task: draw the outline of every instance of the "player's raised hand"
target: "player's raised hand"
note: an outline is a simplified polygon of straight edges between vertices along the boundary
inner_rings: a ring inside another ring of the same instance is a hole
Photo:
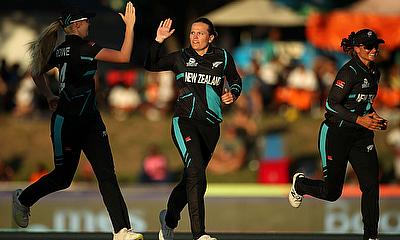
[[[161,21],[157,30],[156,41],[160,43],[161,43],[166,39],[172,35],[174,33],[175,29],[171,29],[172,23],[172,19],[168,18],[162,21]]]
[[[135,9],[132,3],[132,2],[129,1],[126,6],[125,13],[126,14],[119,13],[119,14],[125,23],[126,27],[129,28],[133,28],[134,25],[136,20],[135,11]]]

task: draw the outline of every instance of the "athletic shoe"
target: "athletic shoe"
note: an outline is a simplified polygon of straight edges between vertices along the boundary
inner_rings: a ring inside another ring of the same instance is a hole
[[[203,235],[199,238],[197,239],[200,240],[217,240],[217,239],[212,237],[208,235]]]
[[[289,193],[288,196],[289,203],[290,203],[292,207],[297,208],[301,205],[303,197],[303,196],[297,193],[295,189],[295,184],[298,178],[304,177],[306,176],[302,173],[297,173],[295,174],[294,174],[291,188]]]
[[[375,239],[369,238],[369,240],[380,240],[377,238],[373,238]]]
[[[22,189],[17,189],[13,194],[13,218],[16,224],[21,227],[24,228],[25,228],[29,225],[30,208],[25,206],[21,204],[18,198],[22,192]]]
[[[159,232],[159,240],[173,240],[174,238],[174,229],[171,228],[167,226],[165,219],[166,213],[167,215],[167,210],[164,209],[160,211],[159,218],[160,223],[161,227],[160,231]]]
[[[113,240],[142,240],[144,239],[142,234],[138,233],[134,233],[133,229],[122,228],[118,233],[114,233]]]

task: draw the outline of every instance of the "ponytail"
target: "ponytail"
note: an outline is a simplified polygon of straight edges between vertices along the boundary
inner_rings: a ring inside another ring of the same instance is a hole
[[[31,56],[31,64],[30,62],[31,73],[34,77],[40,74],[44,71],[50,57],[56,45],[57,41],[58,31],[61,27],[61,23],[57,20],[52,23],[41,32],[38,38],[34,41],[29,43],[29,52]]]
[[[353,57],[356,53],[354,51],[354,46],[356,46],[355,41],[355,32],[351,32],[348,36],[347,38],[343,38],[341,42],[341,46],[344,52],[349,55]]]

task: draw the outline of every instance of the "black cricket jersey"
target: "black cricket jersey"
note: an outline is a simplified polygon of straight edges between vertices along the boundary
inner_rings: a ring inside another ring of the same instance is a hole
[[[94,78],[97,68],[97,61],[94,59],[97,54],[102,48],[93,42],[85,40],[76,35],[66,35],[65,41],[55,48],[48,62],[49,66],[57,67],[59,71],[59,92],[60,98],[58,104],[57,113],[64,116],[79,116],[92,115],[97,112],[95,94],[95,83]]]
[[[356,55],[340,69],[332,86],[328,95],[325,108],[326,108],[325,118],[331,123],[336,126],[345,127],[355,127],[357,128],[362,127],[355,123],[358,116],[362,116],[366,114],[374,112],[372,105],[378,90],[378,84],[380,77],[380,73],[375,64],[372,61],[369,69]]]
[[[209,123],[214,124],[222,122],[222,105],[221,96],[224,90],[224,75],[232,94],[237,98],[239,97],[242,89],[242,85],[241,78],[238,73],[232,56],[224,49],[214,47],[210,46],[206,54],[203,56],[198,55],[196,51],[190,47],[174,52],[162,57],[158,56],[162,45],[154,40],[145,62],[145,68],[150,71],[163,71],[170,70],[175,73],[176,80],[176,84],[178,91],[178,98],[175,107],[174,116],[198,120]]]

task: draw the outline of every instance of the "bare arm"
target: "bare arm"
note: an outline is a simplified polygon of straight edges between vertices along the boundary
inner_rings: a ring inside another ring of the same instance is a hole
[[[168,18],[162,21],[161,21],[157,30],[155,41],[152,44],[146,58],[145,63],[145,69],[151,71],[161,71],[172,70],[173,67],[176,61],[176,57],[178,56],[178,52],[175,52],[162,57],[159,54],[161,45],[166,38],[170,37],[174,33],[175,29],[171,30],[172,22],[171,18]]]
[[[96,55],[95,59],[102,61],[120,63],[126,63],[130,61],[130,59],[133,47],[134,31],[134,26],[136,18],[135,15],[135,9],[132,3],[128,1],[125,11],[125,15],[119,13],[124,22],[126,26],[124,40],[121,48],[119,51],[114,49],[104,48]]]

